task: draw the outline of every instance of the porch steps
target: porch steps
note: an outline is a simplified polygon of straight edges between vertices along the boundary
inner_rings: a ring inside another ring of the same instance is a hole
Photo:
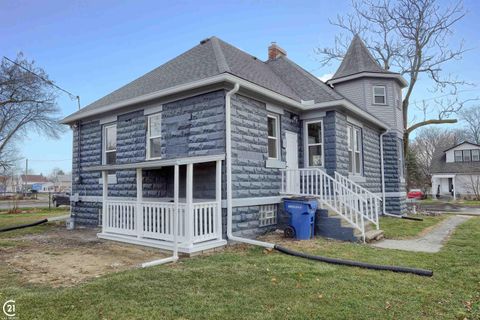
[[[316,216],[315,234],[324,237],[337,240],[355,242],[363,242],[363,240],[361,232],[340,216],[331,210],[318,209]],[[383,230],[376,230],[372,223],[365,222],[365,242],[372,242],[377,241],[383,238]]]

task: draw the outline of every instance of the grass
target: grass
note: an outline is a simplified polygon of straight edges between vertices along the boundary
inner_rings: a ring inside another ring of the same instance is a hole
[[[75,287],[58,289],[22,284],[0,262],[0,272],[8,273],[8,277],[0,277],[0,302],[9,299],[16,299],[17,319],[268,319],[480,319],[480,218],[472,218],[458,228],[442,250],[435,254],[407,252],[374,248],[367,245],[320,240],[304,248],[301,242],[294,242],[295,247],[307,252],[334,257],[353,259],[374,263],[390,264],[433,269],[435,274],[432,278],[332,265],[293,257],[274,252],[266,253],[260,248],[242,247],[211,255],[185,259],[174,265],[166,265],[112,274]],[[406,221],[396,220],[403,231],[396,234],[411,234],[407,225],[401,226]],[[389,226],[390,233],[394,234],[394,226]]]
[[[46,208],[22,208],[20,213],[10,213],[6,210],[0,210],[0,229],[3,228],[18,225],[30,223],[50,217],[60,216],[69,214],[69,210],[64,208],[54,208],[50,209]],[[49,224],[44,224],[38,226],[1,233],[0,234],[0,247],[9,242],[2,241],[1,238],[10,238],[23,235],[42,232],[50,228]]]
[[[448,217],[447,215],[433,216],[427,216],[417,215],[414,217],[418,217],[423,219],[423,221],[416,221],[404,219],[400,219],[391,217],[380,217],[380,224],[381,228],[384,232],[385,237],[389,239],[401,239],[410,238],[414,237],[418,235],[423,231],[433,226]]]
[[[452,200],[454,199],[446,200],[440,200],[429,198],[426,199],[418,201],[419,204],[457,204],[465,206],[480,207],[480,201],[476,200]]]

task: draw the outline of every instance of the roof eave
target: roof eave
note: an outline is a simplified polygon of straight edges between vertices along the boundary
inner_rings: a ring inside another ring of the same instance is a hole
[[[328,80],[326,83],[330,85],[333,85],[339,83],[356,79],[364,77],[391,78],[396,80],[400,83],[402,87],[404,87],[408,86],[408,82],[399,74],[391,73],[386,73],[366,72],[361,72],[354,74],[337,78],[333,78]]]

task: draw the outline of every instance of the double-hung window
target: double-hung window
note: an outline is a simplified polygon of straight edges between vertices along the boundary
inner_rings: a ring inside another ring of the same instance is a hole
[[[279,159],[280,139],[280,134],[279,116],[277,115],[270,114],[267,116],[268,132],[268,159]]]
[[[463,154],[462,150],[455,150],[454,152],[455,162],[463,162]]]
[[[103,149],[104,153],[103,158],[103,163],[108,165],[117,163],[116,162],[117,137],[117,128],[116,123],[112,125],[108,125],[104,126],[103,143]]]
[[[349,173],[356,175],[362,175],[362,133],[361,128],[355,126],[348,123],[347,128],[347,142],[349,161]]]
[[[161,113],[159,113],[148,116],[147,125],[148,123],[147,130],[147,159],[157,159],[161,158]]]
[[[463,150],[463,161],[466,162],[471,162],[471,150]]]
[[[311,122],[307,122],[306,125],[307,138],[306,142],[307,162],[307,166],[312,167],[319,167],[323,166],[323,121],[313,121]]]
[[[386,103],[386,87],[384,86],[374,86],[373,89],[373,99],[374,104],[383,105],[387,104]]]
[[[472,161],[476,162],[480,161],[480,149],[474,149],[472,150],[471,151],[472,157]]]

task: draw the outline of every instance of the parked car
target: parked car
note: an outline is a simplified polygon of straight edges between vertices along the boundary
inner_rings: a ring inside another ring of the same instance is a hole
[[[70,194],[68,193],[65,193],[61,194],[54,194],[52,197],[52,202],[55,207],[59,207],[61,205],[70,205]]]
[[[418,189],[412,189],[408,192],[407,197],[410,199],[424,199],[425,195],[422,190]]]

